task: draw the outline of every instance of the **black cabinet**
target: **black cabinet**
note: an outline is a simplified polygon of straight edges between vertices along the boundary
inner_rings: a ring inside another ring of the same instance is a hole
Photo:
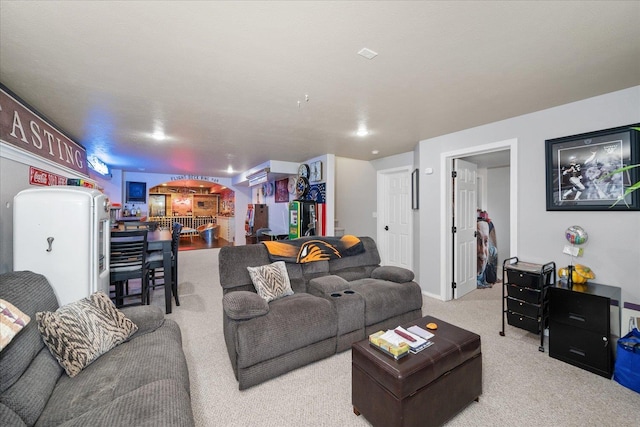
[[[544,352],[544,330],[547,326],[548,312],[548,289],[555,284],[555,263],[539,264],[520,262],[516,256],[503,261],[503,291],[502,306],[503,314],[501,335],[505,336],[505,317],[508,324],[540,335],[540,343],[539,350]]]
[[[579,367],[607,378],[611,378],[613,371],[613,351],[620,333],[620,309],[621,291],[619,287],[610,286],[592,283],[578,285],[574,284],[572,289],[567,288],[565,284],[550,288],[549,305],[549,355],[554,358]]]

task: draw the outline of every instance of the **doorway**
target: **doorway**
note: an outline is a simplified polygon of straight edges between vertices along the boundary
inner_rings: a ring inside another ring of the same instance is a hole
[[[377,209],[377,233],[378,247],[381,258],[381,264],[401,267],[413,270],[413,212],[411,206],[412,191],[411,186],[411,168],[398,168],[379,171],[377,175],[378,200]]]
[[[454,159],[463,159],[467,161],[476,162],[483,167],[490,164],[492,158],[498,159],[502,158],[508,168],[504,173],[508,173],[508,189],[509,201],[497,216],[506,215],[503,227],[508,238],[502,245],[501,259],[508,258],[516,253],[517,243],[517,139],[513,139],[464,149],[441,154],[441,164],[443,188],[441,192],[441,224],[445,225],[441,229],[441,287],[440,292],[442,300],[448,300],[459,297],[454,287],[456,281],[455,272],[460,270],[454,255],[454,241],[452,230],[454,224],[452,212],[454,211],[452,170]],[[488,191],[480,191],[480,198],[486,198],[480,205],[490,198],[490,189],[488,185],[481,185],[482,189],[487,189]],[[486,181],[487,176],[480,178]],[[497,267],[501,270],[501,262]]]

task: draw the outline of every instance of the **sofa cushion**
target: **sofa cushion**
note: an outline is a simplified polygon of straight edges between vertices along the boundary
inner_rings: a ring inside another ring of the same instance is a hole
[[[372,271],[371,276],[372,278],[391,281],[399,283],[403,283],[412,281],[415,277],[414,272],[405,268],[393,266],[381,266]]]
[[[96,360],[73,378],[65,375],[61,376],[41,416],[38,420],[37,426],[57,426],[81,416],[89,411],[98,411],[108,407],[112,402],[125,396],[120,405],[111,407],[111,411],[127,412],[113,417],[125,417],[131,413],[138,413],[137,409],[147,406],[151,399],[166,401],[161,389],[149,389],[145,386],[164,380],[176,383],[188,394],[189,388],[189,377],[184,353],[182,349],[181,331],[177,323],[170,319],[166,319],[163,325],[155,331],[132,339],[117,346]],[[86,424],[71,421],[71,425],[118,425],[114,423],[91,423],[80,417]],[[166,416],[173,406],[169,405],[158,414],[148,414],[149,417]],[[163,423],[147,424],[141,419],[133,422],[119,425],[164,425]],[[169,393],[168,398],[180,400],[180,405],[185,405],[182,396]],[[146,397],[137,394],[137,389],[149,391]]]
[[[0,403],[0,421],[2,421],[3,425],[11,426],[16,427],[27,427],[23,420],[10,408],[1,402]]]
[[[337,315],[333,306],[328,300],[303,293],[283,298],[271,302],[269,314],[242,322],[237,325],[237,362],[239,368],[245,368],[329,338],[335,338],[337,331]]]
[[[160,307],[148,305],[146,306],[140,306],[126,307],[119,310],[137,326],[137,331],[129,337],[129,339],[153,332],[164,324],[165,318],[164,312]]]
[[[62,367],[51,354],[44,344],[39,353],[32,359],[30,364],[19,380],[1,395],[0,401],[7,406],[21,418],[26,425],[33,425],[40,416],[43,409],[47,403],[55,386],[63,371]],[[36,323],[34,320],[33,324],[37,331]]]
[[[365,301],[365,325],[371,325],[390,318],[418,309],[422,308],[422,299],[421,290],[418,284],[414,282],[400,283],[369,278],[355,281],[351,283],[351,289],[364,297]]]
[[[329,274],[329,261],[323,260],[322,261],[318,261],[307,263],[301,264],[302,271],[303,275],[307,278],[312,277],[316,277]]]
[[[322,261],[316,261],[308,263],[300,264],[302,271],[304,279],[305,285],[305,292],[309,291],[308,287],[309,281],[315,278],[322,277],[330,274],[329,271],[329,261],[324,260]]]
[[[25,314],[12,304],[10,302],[0,299],[0,351],[2,351],[11,341],[29,322],[31,320],[29,316]]]
[[[153,426],[188,427],[195,425],[188,391],[178,382],[168,379],[163,379],[151,382],[127,393],[110,400],[100,403],[90,410],[64,423],[63,427],[110,426],[108,427]],[[36,427],[51,425],[39,421]],[[64,412],[64,407],[58,407],[58,412]]]
[[[108,296],[101,292],[96,292],[90,296],[64,306],[53,312],[38,312],[36,316],[38,327],[45,343],[69,376],[73,377],[99,357],[127,339],[132,334],[137,331],[137,326],[120,311],[115,306]]]
[[[331,260],[329,264],[331,274],[338,274],[337,272],[341,270],[350,269],[354,267],[371,266],[377,267],[380,263],[380,257],[374,240],[370,237],[361,237],[360,239],[366,251],[356,255],[344,257],[339,259]]]
[[[234,292],[230,292],[223,296],[223,310],[228,317],[235,320],[243,320],[261,316],[269,312],[269,305],[267,301],[254,292],[240,291],[236,291]]]
[[[0,354],[0,402],[16,414],[28,425],[32,425],[37,420],[63,370],[45,347],[38,330],[37,322],[31,321]],[[36,311],[49,310],[56,310],[58,306],[55,293],[44,276],[28,271],[21,271],[0,274],[0,298],[10,301],[24,313],[34,319]]]
[[[218,257],[219,261],[219,268],[220,284],[223,289],[235,288],[246,285],[251,285],[252,283],[249,273],[246,267],[251,267],[265,265],[271,263],[264,245],[260,244],[236,246],[225,246],[220,249]]]
[[[279,261],[271,264],[255,267],[247,267],[249,274],[259,296],[265,299],[267,302],[293,294],[286,267],[284,261]]]

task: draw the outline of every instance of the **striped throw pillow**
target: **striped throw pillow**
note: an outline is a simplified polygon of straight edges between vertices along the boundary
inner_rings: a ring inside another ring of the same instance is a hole
[[[36,318],[42,338],[52,354],[70,377],[74,377],[83,369],[99,357],[127,339],[137,331],[137,326],[120,311],[115,306],[108,296],[101,292],[96,292],[90,296],[64,306],[53,312],[36,312]]]
[[[269,302],[276,299],[293,294],[285,263],[282,261],[278,261],[271,264],[258,267],[247,267],[252,281],[259,296]]]

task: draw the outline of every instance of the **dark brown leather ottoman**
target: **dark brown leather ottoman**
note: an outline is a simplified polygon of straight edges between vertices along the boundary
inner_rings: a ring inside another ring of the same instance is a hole
[[[482,392],[482,364],[480,336],[435,318],[428,316],[401,326],[406,327],[417,325],[425,329],[426,323],[433,322],[438,325],[437,330],[429,331],[436,335],[430,339],[434,344],[417,354],[410,354],[397,361],[371,346],[367,340],[360,341],[352,345],[352,401],[354,413],[364,415],[373,426],[389,427],[396,426],[434,426],[441,425],[458,413],[473,401],[477,401]]]

